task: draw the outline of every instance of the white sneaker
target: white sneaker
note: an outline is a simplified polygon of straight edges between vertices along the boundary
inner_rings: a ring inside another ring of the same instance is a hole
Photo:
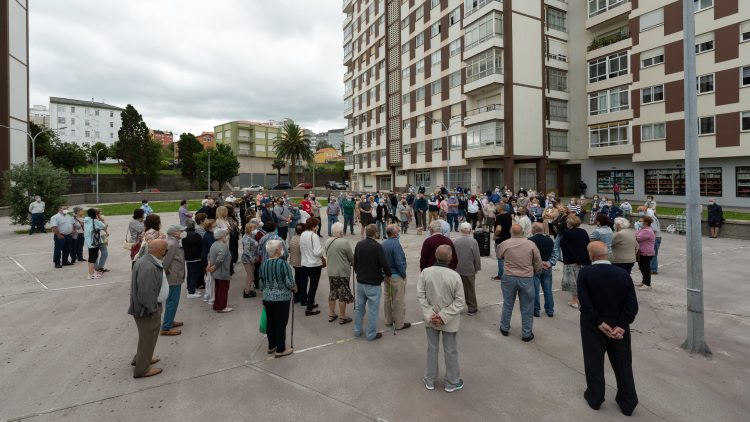
[[[187,298],[191,299],[192,298],[198,298],[202,296],[200,293],[189,294],[188,292],[187,297]]]
[[[87,275],[87,279],[99,279],[101,278],[101,274],[97,273],[93,273],[95,274],[89,274]]]

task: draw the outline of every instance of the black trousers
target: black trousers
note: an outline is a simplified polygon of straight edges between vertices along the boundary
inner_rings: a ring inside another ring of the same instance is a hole
[[[286,327],[289,320],[290,308],[290,301],[263,301],[263,302],[265,308],[267,320],[267,327],[266,332],[268,340],[269,350],[275,348],[277,353],[281,353],[285,351]]]
[[[638,260],[638,265],[639,269],[642,274],[643,278],[643,284],[650,286],[651,284],[651,269],[650,271],[651,260],[654,258],[651,256],[647,256],[641,255]]]
[[[277,227],[277,232],[278,236],[285,241],[286,243],[288,234],[289,226],[286,226],[282,227]]]
[[[613,265],[619,267],[623,269],[629,274],[630,274],[634,265],[634,263],[613,263]]]
[[[302,302],[306,305],[307,310],[312,310],[315,303],[315,297],[318,287],[320,279],[322,267],[318,266],[319,267],[302,267],[302,274],[303,284],[307,287],[306,302]]]
[[[626,329],[623,340],[615,340],[608,337],[582,315],[580,320],[581,336],[587,388],[583,396],[592,408],[598,409],[605,398],[604,354],[607,354],[616,378],[617,388],[616,401],[624,414],[631,415],[638,403],[632,369],[631,338],[629,328],[621,327]]]
[[[297,291],[294,296],[294,303],[300,303],[305,306],[307,299],[307,280],[304,276],[304,273],[302,267],[293,267],[295,274],[295,283],[297,287]]]
[[[476,229],[476,227],[478,219],[478,213],[467,213],[467,222],[471,223],[472,227],[472,230]]]

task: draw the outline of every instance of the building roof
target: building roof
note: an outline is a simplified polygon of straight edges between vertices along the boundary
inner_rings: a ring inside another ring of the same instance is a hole
[[[339,153],[336,149],[331,147],[326,147],[328,148],[323,148],[316,151],[315,154],[334,154],[338,155]]]
[[[104,103],[92,101],[71,99],[58,97],[50,97],[50,103],[60,104],[77,105],[81,106],[94,107],[106,109],[110,109],[119,111],[123,111],[124,109],[120,107],[115,106]]]

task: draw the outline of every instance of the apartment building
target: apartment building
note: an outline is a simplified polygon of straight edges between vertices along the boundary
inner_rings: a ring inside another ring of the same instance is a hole
[[[196,139],[203,145],[204,149],[213,148],[215,145],[215,136],[214,132],[209,132],[203,131],[201,134],[196,136]]]
[[[28,83],[29,77],[28,32],[28,10],[26,0],[0,1],[0,59],[0,116],[0,125],[5,126],[0,129],[0,172],[8,170],[12,164],[19,164],[27,161],[29,154],[29,144],[27,135],[28,127],[29,89]]]
[[[118,139],[118,132],[122,124],[121,112],[125,110],[120,107],[92,100],[83,100],[55,97],[50,97],[49,104],[50,122],[50,128],[55,129],[60,139],[66,142],[74,142],[80,144],[102,142],[108,145],[114,144]]]
[[[160,143],[163,147],[167,147],[171,144],[175,142],[174,139],[174,135],[171,131],[155,130],[150,130],[150,134],[152,139]]]
[[[442,184],[484,190],[505,184],[515,188],[532,187],[565,195],[578,194],[578,181],[586,180],[590,193],[608,194],[614,181],[621,182],[627,195],[639,198],[651,193],[664,202],[684,201],[682,86],[682,21],[680,0],[503,0],[344,0],[345,101],[347,166],[358,189],[386,189],[413,184],[433,188]],[[702,194],[732,205],[750,205],[745,196],[750,186],[748,163],[749,95],[743,88],[750,78],[748,50],[750,3],[737,0],[695,0],[701,123]]]
[[[46,105],[35,105],[29,108],[29,118],[30,122],[34,123],[40,126],[49,127],[49,111]]]
[[[272,164],[276,157],[274,146],[275,139],[280,136],[283,122],[232,121],[214,126],[215,142],[230,145],[240,164],[239,175],[239,186],[248,186],[252,184],[260,184],[264,186],[276,183],[277,172],[272,168]]]

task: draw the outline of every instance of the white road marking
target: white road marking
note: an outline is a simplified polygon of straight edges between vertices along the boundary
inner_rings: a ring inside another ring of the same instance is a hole
[[[34,280],[42,286],[45,290],[49,290],[49,288],[43,283],[33,274],[27,270],[24,266],[20,264],[17,260],[10,256],[7,257],[12,261],[21,269],[28,274],[33,277]]]
[[[122,279],[121,281],[117,281],[98,283],[90,284],[74,286],[47,289],[50,291],[59,291],[75,289],[82,288],[98,286],[114,284],[119,283],[123,283]]]

